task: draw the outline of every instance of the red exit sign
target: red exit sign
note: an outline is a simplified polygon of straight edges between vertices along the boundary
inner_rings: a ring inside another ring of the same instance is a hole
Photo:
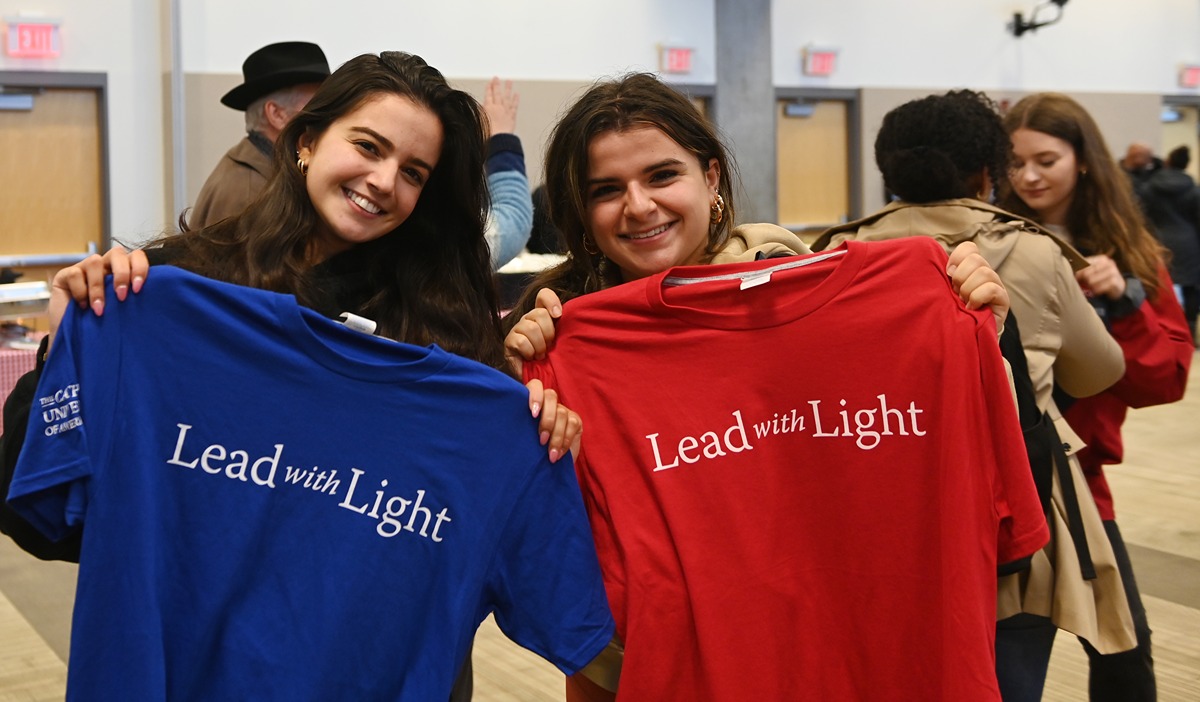
[[[691,72],[692,68],[693,49],[688,47],[674,47],[662,46],[660,49],[660,71],[664,73],[678,74]]]
[[[802,70],[804,75],[827,77],[832,75],[836,67],[837,50],[830,48],[817,48],[809,47],[804,49]]]
[[[7,26],[6,54],[11,57],[30,58],[49,58],[58,57],[62,51],[59,34],[59,26],[57,21],[35,20],[8,17],[5,21]]]
[[[1200,86],[1200,65],[1187,65],[1181,68],[1179,78],[1179,87],[1195,89]]]

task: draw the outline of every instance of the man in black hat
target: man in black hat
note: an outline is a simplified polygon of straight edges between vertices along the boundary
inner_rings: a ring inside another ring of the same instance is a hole
[[[255,199],[274,171],[273,154],[274,142],[287,122],[306,105],[323,80],[331,74],[327,60],[319,45],[307,42],[282,42],[268,45],[252,53],[245,61],[242,68],[244,82],[226,93],[220,100],[224,105],[244,112],[247,135],[226,153],[203,185],[189,214],[188,223],[191,228],[200,228],[241,212]]]

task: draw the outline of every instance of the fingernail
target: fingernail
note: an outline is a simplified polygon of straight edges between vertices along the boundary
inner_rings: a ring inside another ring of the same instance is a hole
[[[144,278],[140,276],[134,276],[132,283],[132,287],[134,294],[138,293],[141,289],[144,281]]]
[[[557,462],[561,455],[558,449],[552,449],[549,451],[549,455],[551,463]]]
[[[128,285],[118,285],[115,290],[118,300],[123,301],[125,300],[128,292]]]
[[[532,416],[536,418],[539,414],[541,407],[540,403],[535,402],[531,404],[531,412]]]
[[[547,431],[542,431],[539,437],[541,445],[546,445],[550,437],[550,433]]]
[[[556,305],[553,310],[553,312],[555,316],[559,316],[562,314],[562,310],[561,306]]]
[[[92,301],[91,307],[93,311],[97,316],[103,315],[104,303],[103,299],[96,299]]]

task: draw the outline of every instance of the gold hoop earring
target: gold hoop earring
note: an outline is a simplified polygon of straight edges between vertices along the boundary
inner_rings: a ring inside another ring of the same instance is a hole
[[[590,255],[594,256],[600,253],[598,247],[592,239],[585,233],[582,238],[583,249]]]
[[[306,177],[308,170],[308,164],[301,157],[297,157],[297,166],[302,176]]]
[[[721,223],[724,217],[725,203],[720,193],[714,193],[714,198],[711,204],[710,211],[710,222],[715,225]]]

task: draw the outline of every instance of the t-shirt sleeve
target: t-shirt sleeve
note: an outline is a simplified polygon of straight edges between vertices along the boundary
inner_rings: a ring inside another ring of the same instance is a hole
[[[82,524],[87,505],[87,480],[94,470],[89,454],[89,432],[102,431],[98,425],[104,423],[111,411],[99,412],[101,401],[87,398],[83,366],[86,359],[81,342],[84,326],[95,326],[96,320],[89,320],[90,313],[69,305],[36,389],[30,414],[25,443],[17,463],[8,496],[10,506],[51,540],[57,541],[69,535]]]
[[[576,474],[579,479],[592,530],[592,535],[598,556],[603,564],[602,569],[611,610],[616,623],[618,636],[622,636],[627,624],[627,585],[628,581],[623,550],[614,528],[603,483],[595,478],[588,464],[586,451],[581,450],[580,457],[576,464]]]
[[[496,555],[495,577],[493,582],[496,622],[510,639],[550,661],[566,674],[575,673],[599,654],[611,639],[614,628],[595,551],[571,459],[552,464],[545,456],[533,469],[528,484],[513,507]]]
[[[977,330],[977,342],[980,354],[981,378],[985,404],[989,408],[988,417],[991,454],[995,457],[994,501],[1000,521],[997,548],[998,564],[1011,563],[1034,553],[1049,541],[1049,532],[1033,479],[1024,445],[1024,438],[996,335],[991,327],[992,321],[990,313]]]
[[[526,361],[523,364],[523,382],[527,383],[534,379],[541,380],[545,388],[557,388],[556,378],[551,363],[547,360],[535,360]]]

